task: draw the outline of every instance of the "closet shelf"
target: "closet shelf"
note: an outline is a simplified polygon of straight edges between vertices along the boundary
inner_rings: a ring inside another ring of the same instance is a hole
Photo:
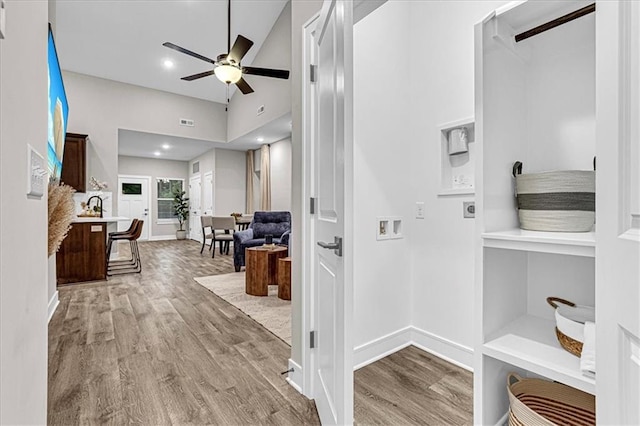
[[[582,375],[579,366],[580,362],[578,358],[564,350],[559,344],[555,335],[555,322],[530,315],[526,315],[519,318],[497,333],[483,345],[483,353],[488,356],[573,387],[591,394],[595,394],[595,380]]]
[[[483,242],[484,247],[505,249],[580,256],[589,257],[595,257],[595,232],[576,233],[548,232],[530,231],[519,229],[504,230],[506,231],[488,232],[482,234]]]

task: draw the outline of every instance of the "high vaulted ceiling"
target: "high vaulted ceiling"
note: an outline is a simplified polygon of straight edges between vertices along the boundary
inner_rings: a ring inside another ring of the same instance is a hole
[[[214,59],[220,54],[227,52],[227,0],[56,0],[56,43],[62,69],[122,82],[217,102],[225,103],[227,98],[226,86],[213,76],[190,82],[180,80],[181,77],[213,69],[210,64],[164,47],[162,43],[168,41]],[[251,65],[254,58],[286,4],[287,0],[232,0],[231,44],[239,33],[255,42],[243,61],[243,65]],[[166,69],[163,62],[169,58],[175,65],[170,69]],[[247,81],[251,84],[251,79],[260,77],[248,76]]]

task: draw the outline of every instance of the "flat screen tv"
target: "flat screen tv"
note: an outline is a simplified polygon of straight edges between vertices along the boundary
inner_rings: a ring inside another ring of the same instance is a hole
[[[49,93],[48,102],[48,165],[49,179],[53,182],[59,182],[61,174],[68,115],[68,105],[61,71],[59,63],[52,31],[49,24],[48,39],[48,89]]]

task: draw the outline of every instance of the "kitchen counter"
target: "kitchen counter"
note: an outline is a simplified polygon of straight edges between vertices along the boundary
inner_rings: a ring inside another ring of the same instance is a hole
[[[77,217],[72,220],[72,223],[112,223],[122,221],[128,221],[132,219],[125,217],[113,216],[110,217]]]
[[[107,280],[107,270],[106,245],[109,231],[117,231],[117,223],[121,221],[131,221],[128,217],[81,217],[73,219],[71,228],[67,236],[63,241],[56,257],[57,273],[57,284],[66,284],[92,281]]]

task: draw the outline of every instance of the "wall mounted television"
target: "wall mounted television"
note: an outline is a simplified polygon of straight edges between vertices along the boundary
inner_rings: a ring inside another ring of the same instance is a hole
[[[48,138],[48,155],[47,153],[49,178],[53,182],[59,182],[61,174],[68,115],[68,104],[61,71],[52,31],[51,26],[49,24],[48,39]]]

